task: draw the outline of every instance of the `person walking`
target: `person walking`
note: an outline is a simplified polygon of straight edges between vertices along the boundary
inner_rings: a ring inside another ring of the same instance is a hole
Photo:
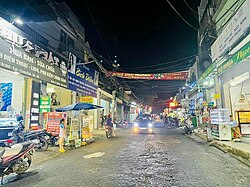
[[[65,152],[64,147],[64,140],[66,136],[65,121],[65,119],[61,119],[60,121],[60,125],[59,138],[59,152],[61,152],[61,153]]]

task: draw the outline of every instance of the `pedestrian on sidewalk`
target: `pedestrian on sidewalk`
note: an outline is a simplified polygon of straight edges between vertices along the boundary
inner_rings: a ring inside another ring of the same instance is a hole
[[[60,121],[60,125],[59,138],[59,152],[63,152],[61,153],[65,152],[64,147],[64,141],[66,134],[65,123],[65,119],[61,119]]]

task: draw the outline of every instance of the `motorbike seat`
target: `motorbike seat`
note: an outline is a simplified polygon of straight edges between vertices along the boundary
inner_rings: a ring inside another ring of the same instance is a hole
[[[20,143],[23,147],[23,149],[27,149],[32,143],[31,141],[28,141]]]

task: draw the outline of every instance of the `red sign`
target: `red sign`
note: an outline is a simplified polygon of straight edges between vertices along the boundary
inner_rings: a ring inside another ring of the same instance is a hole
[[[188,73],[187,71],[184,71],[180,72],[167,73],[149,74],[137,74],[133,73],[115,72],[108,72],[107,75],[109,76],[113,76],[121,78],[130,79],[138,79],[155,80],[184,80],[188,79]]]
[[[48,112],[50,113],[45,113],[44,116],[44,124],[45,122],[47,132],[51,133],[53,135],[59,135],[60,127],[60,121],[61,119],[65,119],[65,124],[67,124],[67,115],[66,113],[58,112]]]

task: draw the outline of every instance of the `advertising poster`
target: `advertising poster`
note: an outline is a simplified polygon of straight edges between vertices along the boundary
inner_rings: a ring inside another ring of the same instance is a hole
[[[58,112],[48,112],[50,113],[45,113],[44,117],[44,121],[46,128],[47,132],[51,133],[53,135],[59,135],[60,127],[60,120],[64,118],[65,120],[65,124],[67,124],[67,115],[66,113]]]
[[[46,112],[50,112],[50,97],[48,96],[44,96],[40,98],[40,112],[42,113]]]
[[[7,107],[10,106],[11,106],[12,98],[12,94],[13,84],[11,83],[0,83],[0,111],[7,111]]]
[[[39,128],[39,117],[40,101],[40,83],[35,81],[32,81],[32,88],[31,103],[30,120],[30,128],[34,130],[40,129]]]

